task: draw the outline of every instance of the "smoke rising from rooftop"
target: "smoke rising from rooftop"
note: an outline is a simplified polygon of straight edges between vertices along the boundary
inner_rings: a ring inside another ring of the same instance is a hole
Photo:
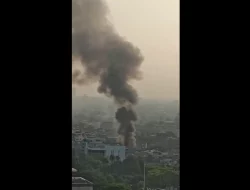
[[[117,132],[124,137],[122,142],[125,146],[134,147],[135,145],[135,139],[134,135],[135,129],[132,122],[136,120],[136,115],[131,109],[126,106],[135,104],[138,102],[138,96],[136,91],[129,83],[130,80],[135,79],[137,80],[141,78],[141,74],[139,68],[143,60],[140,50],[132,44],[116,33],[113,26],[108,20],[109,11],[104,1],[100,0],[72,0],[72,67],[74,72],[72,74],[72,80],[74,84],[85,85],[90,82],[99,82],[98,92],[114,98],[115,102],[122,106],[126,105],[117,111],[116,118],[120,124],[120,128]],[[81,70],[79,66],[83,68]]]
[[[104,1],[100,0],[72,0],[72,56],[76,59],[80,60],[81,66],[85,69],[81,73],[78,68],[72,75],[73,84],[83,85],[89,82],[99,82],[98,92],[114,98],[117,103],[122,104],[126,102],[132,104],[136,104],[138,100],[138,96],[136,90],[128,83],[132,79],[140,79],[141,75],[139,68],[143,60],[143,56],[141,54],[139,49],[119,35],[117,34],[112,25],[108,20],[109,11]]]

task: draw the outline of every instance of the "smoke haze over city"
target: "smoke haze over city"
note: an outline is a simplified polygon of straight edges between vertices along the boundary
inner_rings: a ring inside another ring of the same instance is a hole
[[[179,0],[72,0],[72,190],[84,189],[93,190],[134,190],[149,189],[180,190],[179,175],[180,171],[180,132],[179,85]]]

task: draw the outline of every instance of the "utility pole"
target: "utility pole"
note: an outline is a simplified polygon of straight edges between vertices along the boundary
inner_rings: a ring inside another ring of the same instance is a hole
[[[144,185],[143,189],[146,190],[146,182],[145,169],[145,159],[143,163],[144,163],[144,171],[143,169],[144,173]]]

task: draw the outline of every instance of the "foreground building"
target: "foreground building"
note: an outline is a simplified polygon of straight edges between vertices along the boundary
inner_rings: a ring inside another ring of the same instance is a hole
[[[81,177],[72,177],[72,190],[93,190],[93,184],[87,180]]]
[[[81,177],[78,177],[72,176],[72,190],[93,190],[93,183],[92,183],[89,181]],[[72,175],[75,174],[76,174],[77,170],[76,171],[73,167],[72,170]]]

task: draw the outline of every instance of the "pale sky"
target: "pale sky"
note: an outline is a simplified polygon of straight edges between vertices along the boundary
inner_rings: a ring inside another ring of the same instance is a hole
[[[137,82],[132,83],[137,90],[140,97],[144,98],[163,99],[171,100],[175,99],[179,99],[179,0],[106,0],[110,10],[110,19],[118,33],[136,46],[139,47],[145,58],[140,70],[143,72],[143,79]],[[97,95],[96,88],[98,84],[82,87],[81,92],[77,91],[77,93],[82,94],[82,92],[89,95]]]

